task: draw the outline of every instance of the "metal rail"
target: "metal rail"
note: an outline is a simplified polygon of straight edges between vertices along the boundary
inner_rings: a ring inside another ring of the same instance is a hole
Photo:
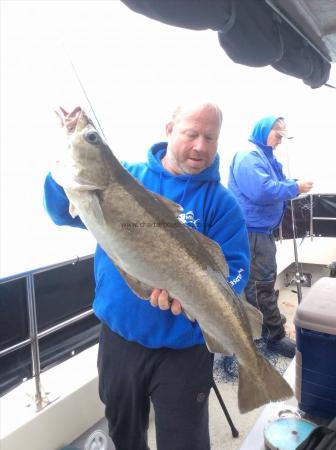
[[[60,263],[38,268],[27,272],[13,275],[0,279],[0,284],[6,283],[20,279],[25,279],[27,300],[27,305],[29,329],[29,338],[0,350],[0,358],[16,351],[30,345],[30,350],[32,365],[32,376],[35,382],[35,400],[36,410],[38,411],[51,402],[43,392],[41,384],[41,370],[39,346],[39,340],[56,332],[93,314],[92,308],[48,328],[42,331],[38,332],[38,326],[36,309],[35,286],[35,275],[56,268],[78,263],[79,261],[89,259],[92,255],[87,256]]]
[[[313,241],[313,195],[310,195],[310,233],[311,241]]]
[[[91,308],[84,312],[74,316],[66,320],[46,329],[42,331],[37,334],[38,340],[39,340],[60,330],[87,317],[91,316],[93,313],[93,309]],[[32,343],[32,339],[28,338],[13,345],[0,350],[0,358],[16,351],[27,346]]]
[[[57,263],[46,266],[41,267],[31,270],[16,274],[11,275],[1,278],[0,279],[0,284],[5,283],[9,281],[13,281],[16,279],[24,278],[30,275],[31,274],[35,274],[33,275],[40,273],[71,264],[75,264],[81,261],[92,258],[94,254],[90,254],[82,257],[77,257],[73,259],[61,262],[62,263]]]
[[[296,240],[297,239],[296,232],[296,221],[295,216],[294,207],[296,200],[300,200],[304,197],[309,197],[309,205],[310,215],[309,230],[311,241],[314,237],[314,221],[336,221],[336,217],[331,217],[313,216],[313,200],[314,194],[304,194],[290,200],[291,206],[292,227],[293,237],[293,243],[295,263],[295,279],[297,290],[298,303],[300,303],[302,299],[302,293],[301,284],[305,281],[305,277],[304,277],[300,268],[297,243]]]
[[[4,349],[0,351],[0,358],[7,355],[28,345],[31,343],[31,339],[29,338],[30,339],[26,339],[14,345],[7,347]]]
[[[35,399],[37,407],[40,407],[42,404],[42,394],[40,378],[40,359],[38,337],[38,330],[36,310],[35,292],[34,283],[34,274],[29,274],[26,279],[27,295],[28,310],[29,326],[29,333],[31,344],[32,375],[35,381]]]
[[[321,220],[336,221],[336,218],[334,217],[312,217],[312,220]]]
[[[293,241],[294,254],[295,262],[295,280],[297,287],[297,293],[298,301],[299,305],[302,299],[302,295],[301,284],[302,278],[299,264],[298,253],[296,238],[296,224],[294,210],[294,202],[295,201],[291,200],[291,209],[292,219]]]

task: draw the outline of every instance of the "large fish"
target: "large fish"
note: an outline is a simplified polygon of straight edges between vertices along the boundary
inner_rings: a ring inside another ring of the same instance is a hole
[[[260,335],[261,321],[260,312],[247,303],[238,298],[226,280],[228,268],[220,248],[215,242],[182,224],[178,219],[181,209],[179,205],[147,190],[124,169],[83,111],[78,108],[62,118],[69,131],[68,162],[59,164],[52,176],[63,187],[70,202],[70,215],[78,214],[85,225],[114,263],[129,286],[140,298],[148,299],[154,288],[166,289],[172,298],[179,299],[187,317],[198,322],[210,352],[236,355],[239,366],[238,406],[241,412],[247,412],[263,404],[292,396],[291,388],[278,372],[257,352],[253,339],[253,331]]]

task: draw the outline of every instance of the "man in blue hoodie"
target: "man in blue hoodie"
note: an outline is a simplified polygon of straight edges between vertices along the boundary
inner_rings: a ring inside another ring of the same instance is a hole
[[[307,193],[312,187],[313,183],[309,181],[304,182],[286,178],[282,170],[282,166],[275,157],[273,152],[282,141],[282,137],[287,137],[286,126],[283,117],[269,116],[257,121],[249,141],[254,145],[250,152],[238,152],[234,157],[230,168],[228,186],[236,197],[242,208],[247,224],[249,235],[251,262],[250,276],[245,291],[248,301],[260,309],[263,314],[264,333],[267,337],[267,345],[269,349],[291,358],[295,356],[295,343],[285,336],[284,324],[284,318],[280,313],[278,305],[278,291],[274,290],[277,273],[276,258],[276,247],[273,234],[273,230],[279,226],[286,206],[286,201],[295,197],[301,193]]]
[[[209,450],[208,397],[213,382],[212,373],[213,357],[207,350],[199,325],[181,314],[181,306],[178,299],[170,299],[168,292],[155,289],[148,302],[139,299],[129,288],[104,251],[97,245],[95,260],[96,293],[93,305],[95,313],[103,323],[100,340],[98,361],[100,397],[105,405],[110,433],[117,450],[147,450],[147,432],[149,416],[150,398],[154,404],[157,446],[158,450]],[[183,209],[180,219],[187,225],[196,229],[217,242],[222,248],[230,269],[228,280],[237,293],[242,292],[247,282],[249,269],[249,247],[246,226],[242,213],[233,195],[221,185],[220,180],[217,147],[223,115],[218,107],[211,102],[191,107],[179,107],[166,127],[168,141],[153,145],[148,152],[148,161],[144,163],[124,164],[125,168],[147,188],[182,205]],[[61,186],[57,184],[49,173],[45,182],[45,207],[56,224],[84,227],[78,218],[72,219],[68,211],[69,203]],[[163,257],[165,255],[153,255],[153,259]]]

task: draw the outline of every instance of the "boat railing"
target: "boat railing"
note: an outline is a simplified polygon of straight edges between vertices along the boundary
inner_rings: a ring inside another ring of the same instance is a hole
[[[75,314],[68,318],[46,328],[39,330],[37,312],[35,286],[36,276],[42,272],[51,271],[55,269],[69,265],[74,265],[91,258],[92,260],[92,255],[88,255],[83,257],[78,257],[72,260],[43,267],[22,273],[13,275],[5,278],[0,279],[0,287],[8,283],[18,280],[25,280],[25,298],[27,310],[28,332],[27,338],[21,340],[11,345],[0,347],[0,359],[16,351],[25,347],[30,346],[31,369],[31,376],[34,380],[35,388],[35,400],[37,411],[49,403],[45,395],[42,391],[41,384],[41,369],[40,346],[40,340],[55,333],[92,315],[93,311],[91,307],[81,312]]]

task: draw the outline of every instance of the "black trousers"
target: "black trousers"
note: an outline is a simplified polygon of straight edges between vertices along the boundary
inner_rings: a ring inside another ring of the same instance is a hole
[[[274,289],[277,274],[276,255],[276,246],[274,236],[260,233],[249,233],[249,238],[251,261],[250,273],[249,280],[245,289],[245,293],[248,301],[262,312],[263,316],[263,325],[269,338],[276,340],[283,338],[285,334],[278,305],[278,293]]]
[[[208,406],[208,398],[213,380],[213,355],[209,353],[205,345],[199,345],[191,348],[178,350],[165,348],[159,349],[150,349],[133,342],[126,341],[103,324],[100,338],[98,358],[99,384],[100,397],[105,406],[105,414],[108,421],[110,435],[117,450],[148,450],[147,433],[149,418],[150,398],[154,406],[157,450],[210,450]]]

